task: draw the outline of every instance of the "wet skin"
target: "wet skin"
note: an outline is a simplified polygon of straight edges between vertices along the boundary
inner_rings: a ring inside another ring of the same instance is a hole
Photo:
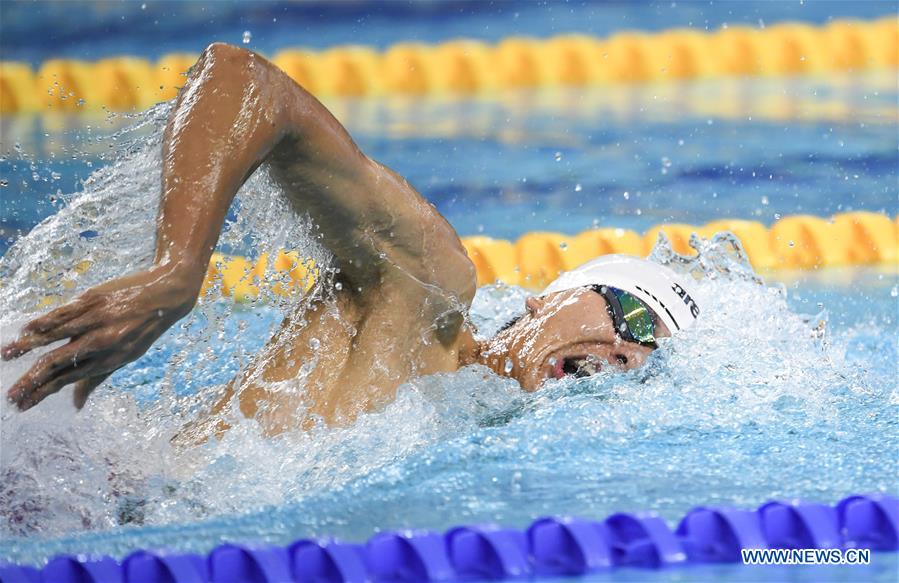
[[[397,387],[411,378],[480,363],[519,381],[525,390],[536,390],[545,380],[568,372],[612,366],[627,369],[641,365],[651,348],[621,341],[615,332],[603,299],[590,290],[574,290],[528,299],[525,314],[517,324],[486,342],[477,342],[465,318],[476,288],[475,269],[450,224],[399,175],[365,156],[337,120],[317,100],[266,59],[241,48],[216,43],[207,48],[191,72],[171,114],[164,138],[162,191],[154,265],[146,271],[115,279],[89,290],[71,302],[25,325],[19,338],[1,348],[5,361],[61,339],[70,342],[42,356],[10,389],[7,397],[24,411],[72,383],[76,407],[82,407],[92,391],[115,370],[140,357],[165,331],[193,308],[229,206],[238,188],[264,162],[297,212],[311,215],[324,243],[334,256],[337,275],[300,303],[247,368],[231,382],[211,412],[223,412],[235,398],[243,415],[256,417],[270,434],[308,425],[318,417],[331,424],[352,422],[359,413],[381,407],[394,397]],[[214,415],[190,430],[198,438],[228,427]]]
[[[547,380],[572,374],[579,376],[605,369],[629,370],[643,365],[653,348],[635,343],[623,341],[617,333],[604,298],[590,289],[580,288],[526,299],[526,313],[515,325],[499,333],[480,347],[479,360],[495,371],[518,380],[524,390],[535,391]],[[664,323],[656,320],[655,329],[657,338],[671,335]]]

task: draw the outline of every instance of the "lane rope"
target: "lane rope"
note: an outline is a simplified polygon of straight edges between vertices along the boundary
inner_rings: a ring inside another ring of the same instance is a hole
[[[877,493],[848,496],[833,506],[797,500],[772,500],[753,510],[707,505],[690,510],[673,529],[655,513],[615,513],[600,521],[567,516],[549,516],[538,519],[522,530],[489,524],[455,526],[443,533],[423,530],[383,531],[360,545],[330,538],[300,538],[287,545],[225,543],[204,554],[156,550],[136,550],[120,561],[108,556],[65,554],[50,559],[42,568],[0,563],[0,580],[5,582],[124,583],[167,581],[180,583],[328,581],[352,583],[371,581],[418,582],[556,578],[614,571],[619,568],[654,569],[743,562],[743,549],[782,549],[781,557],[809,557],[801,549],[817,549],[807,561],[859,560],[858,551],[879,553],[899,551],[899,498]]]
[[[509,37],[494,45],[474,40],[454,40],[434,45],[406,42],[393,45],[381,53],[367,46],[340,46],[318,52],[301,48],[282,50],[271,57],[275,63],[316,96],[424,95],[429,94],[472,95],[522,88],[647,83],[719,77],[760,77],[899,69],[899,17],[889,16],[874,21],[839,20],[820,26],[790,21],[763,28],[733,26],[710,32],[678,28],[654,33],[621,32],[605,38],[569,34],[545,39]],[[197,58],[197,54],[169,54],[154,62],[134,56],[116,56],[93,62],[71,59],[50,59],[35,70],[24,62],[0,61],[0,114],[54,111],[73,112],[106,109],[116,111],[142,110],[157,102],[173,98],[184,81],[184,74]]]

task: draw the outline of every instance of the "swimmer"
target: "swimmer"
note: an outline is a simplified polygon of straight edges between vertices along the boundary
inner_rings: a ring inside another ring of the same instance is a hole
[[[391,401],[400,385],[413,378],[479,363],[533,391],[549,379],[592,374],[602,369],[632,369],[640,366],[657,346],[656,341],[690,325],[700,311],[687,285],[666,267],[641,259],[618,256],[601,257],[559,277],[540,294],[526,300],[522,315],[490,339],[478,341],[466,316],[476,289],[476,271],[452,226],[400,175],[364,155],[343,127],[324,106],[277,67],[252,51],[224,44],[209,45],[191,71],[170,116],[164,135],[162,197],[157,222],[155,261],[151,268],[94,286],[69,303],[27,324],[18,338],[1,349],[5,361],[60,340],[70,341],[44,355],[8,390],[8,398],[24,411],[73,383],[75,407],[82,408],[91,392],[116,370],[140,357],[170,327],[188,313],[196,302],[227,211],[239,187],[264,163],[297,212],[310,215],[324,244],[334,256],[336,269],[327,294],[291,314],[255,358],[231,383],[212,412],[219,412],[236,397],[242,414],[257,418],[269,434],[309,425],[311,418],[342,425]],[[302,375],[302,390],[283,389]]]

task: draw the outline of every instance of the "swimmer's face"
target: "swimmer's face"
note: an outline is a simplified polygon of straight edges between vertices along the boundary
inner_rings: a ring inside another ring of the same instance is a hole
[[[502,331],[489,341],[482,352],[482,360],[498,374],[515,378],[527,392],[537,390],[547,379],[560,378],[568,375],[585,376],[605,369],[628,370],[641,366],[654,348],[622,340],[616,332],[604,298],[599,294],[584,287],[528,298],[526,302],[527,311],[515,324]],[[656,337],[670,336],[670,332],[662,322],[656,321]]]

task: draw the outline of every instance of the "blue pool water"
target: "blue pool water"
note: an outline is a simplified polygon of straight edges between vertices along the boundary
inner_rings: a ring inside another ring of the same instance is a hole
[[[696,504],[755,506],[772,497],[800,497],[829,502],[855,491],[897,491],[897,273],[886,268],[774,274],[769,285],[718,276],[699,285],[707,316],[695,330],[662,348],[646,371],[559,384],[531,396],[480,368],[422,379],[402,388],[395,403],[351,426],[264,439],[252,421],[242,422],[219,443],[187,450],[172,449],[167,441],[265,341],[284,308],[207,301],[140,360],[114,375],[84,412],[74,415],[65,394],[22,416],[2,407],[3,477],[0,557],[36,563],[58,552],[104,552],[121,556],[140,546],[206,550],[223,540],[287,541],[303,535],[330,534],[361,541],[379,528],[437,528],[488,520],[521,527],[542,513],[569,513],[599,518],[618,510],[655,510],[672,521]],[[572,232],[589,226],[586,207],[605,225],[643,227],[672,217],[697,223],[718,216],[754,216],[769,224],[777,212],[829,213],[844,207],[891,211],[895,169],[877,161],[896,151],[892,114],[874,99],[877,115],[863,111],[866,123],[789,120],[752,127],[721,118],[675,116],[660,110],[632,123],[643,138],[621,142],[635,153],[686,138],[693,154],[684,165],[720,170],[679,171],[677,159],[650,172],[646,161],[608,146],[590,149],[586,136],[626,132],[624,119],[595,115],[562,118],[539,105],[519,110],[508,102],[455,104],[489,133],[483,141],[441,129],[441,135],[415,135],[414,124],[376,115],[376,124],[353,107],[390,108],[390,103],[335,103],[366,150],[407,174],[465,234],[482,230],[512,237],[529,228],[552,228]],[[144,127],[117,135],[113,154],[97,155],[111,139],[66,144],[67,134],[22,143],[22,154],[3,163],[26,173],[12,182],[30,196],[103,167],[77,194],[60,197],[61,212],[22,240],[0,260],[8,293],[3,299],[3,336],[14,330],[36,298],[52,288],[62,299],[105,277],[138,267],[149,259],[158,183],[158,132],[165,111],[146,117]],[[278,207],[278,194],[258,175],[242,193],[224,237],[224,246],[246,252],[309,245],[300,222]],[[486,335],[521,307],[523,290],[484,288],[479,292],[472,319]],[[724,167],[770,167],[790,180],[747,180]],[[423,104],[415,121],[446,124],[445,103]],[[57,277],[87,256],[95,263],[68,288]],[[853,181],[866,185],[835,201],[820,194]],[[870,577],[890,580],[893,559],[878,559]],[[822,155],[832,138],[851,145],[850,153]],[[28,363],[3,364],[4,386]],[[712,266],[729,266],[712,248],[702,254]],[[52,147],[76,159],[47,163]],[[773,137],[785,133],[807,137],[784,146]],[[858,177],[846,181],[844,165],[862,164]],[[843,576],[837,570],[808,572],[811,579]],[[458,195],[440,198],[442,186],[457,184]],[[811,332],[821,318],[828,322],[824,338]],[[715,570],[663,577],[720,576]],[[477,161],[479,172],[464,171],[465,160]],[[606,180],[617,185],[603,196],[599,194]],[[624,197],[625,188],[653,195]],[[799,162],[819,155],[820,165]],[[507,196],[519,183],[533,185]],[[34,163],[39,180],[26,175]],[[723,163],[726,148],[736,157]],[[778,153],[791,150],[788,164]]]
[[[521,528],[538,515],[568,513],[599,518],[615,511],[653,510],[672,521],[700,503],[754,507],[773,497],[801,497],[831,503],[852,492],[897,492],[899,419],[897,273],[888,267],[765,274],[766,284],[722,272],[741,272],[725,244],[702,249],[707,277],[697,285],[705,315],[696,328],[661,347],[645,370],[558,383],[532,395],[478,367],[422,379],[401,388],[396,402],[349,427],[263,438],[252,420],[241,421],[219,442],[188,449],[171,448],[168,439],[199,412],[265,341],[287,307],[273,300],[248,307],[209,298],[138,361],[115,374],[79,415],[63,393],[23,416],[0,403],[0,559],[36,564],[59,552],[99,552],[123,556],[135,548],[163,546],[204,552],[225,539],[285,542],[302,536],[330,534],[361,541],[379,529],[407,527],[442,529],[460,523],[494,521]],[[722,217],[752,218],[768,224],[789,213],[827,215],[849,209],[897,213],[897,88],[895,75],[748,81],[510,94],[473,100],[352,100],[328,102],[367,153],[399,171],[445,214],[461,235],[484,234],[511,238],[531,230],[581,231],[595,225],[639,229],[669,221],[699,224]],[[139,268],[149,260],[159,180],[159,134],[165,109],[139,117],[0,118],[2,237],[0,331],[8,339],[48,293],[60,301],[108,277]],[[249,255],[280,247],[300,248],[326,260],[262,175],[256,175],[233,207],[221,247]],[[613,575],[621,580],[895,580],[896,555],[883,555],[869,568],[743,569],[727,566],[654,573],[624,570]],[[520,309],[525,291],[500,287],[479,290],[471,319],[487,335]],[[728,18],[727,7],[704,12],[689,4],[678,19],[698,12],[716,24]],[[3,388],[34,359],[0,365]],[[811,2],[818,16],[833,11]]]

